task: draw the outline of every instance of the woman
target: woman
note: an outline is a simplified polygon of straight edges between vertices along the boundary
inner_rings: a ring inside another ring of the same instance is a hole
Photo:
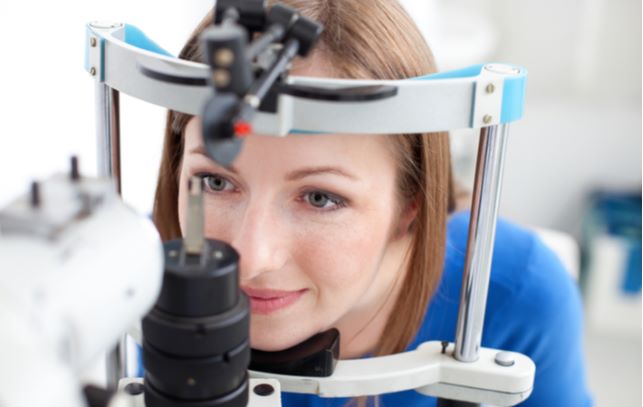
[[[200,132],[200,118],[169,111],[153,219],[165,240],[182,235],[188,178],[201,176],[205,193],[206,237],[225,240],[241,253],[240,276],[242,288],[251,299],[251,342],[254,349],[283,350],[333,326],[341,331],[341,358],[384,355],[412,349],[426,340],[453,340],[466,241],[467,214],[449,215],[455,210],[447,133],[379,136],[357,135],[290,136],[285,138],[248,136],[239,157],[229,169],[217,165],[205,155]],[[498,227],[483,346],[513,350],[530,355],[538,367],[534,391],[525,405],[586,405],[590,402],[584,385],[578,293],[557,260],[529,232],[501,222]],[[395,0],[359,1],[337,0],[291,0],[285,2],[326,27],[313,55],[294,63],[291,75],[348,78],[401,79],[436,72],[432,55],[412,21]],[[436,401],[411,391],[379,397],[383,405],[432,405]],[[284,395],[284,405],[344,405],[345,400],[326,400],[304,395]],[[181,53],[181,59],[201,60],[197,36],[213,19],[207,15]]]

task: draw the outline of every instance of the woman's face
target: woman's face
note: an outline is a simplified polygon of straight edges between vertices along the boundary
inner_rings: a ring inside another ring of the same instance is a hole
[[[338,326],[344,340],[349,340],[365,328],[382,308],[400,274],[401,259],[408,245],[406,235],[400,232],[401,219],[396,190],[396,165],[387,136],[346,135],[289,136],[284,138],[264,136],[248,136],[233,167],[225,168],[216,164],[204,154],[199,119],[195,118],[188,123],[185,135],[185,146],[180,178],[179,213],[185,214],[188,178],[196,175],[203,179],[206,237],[229,242],[240,254],[240,284],[252,302],[251,339],[253,347],[266,350],[285,349],[329,328]]]
[[[285,349],[331,327],[339,328],[342,338],[340,346],[345,357],[372,350],[359,335],[376,340],[395,295],[394,290],[403,277],[403,260],[409,246],[410,236],[405,232],[413,214],[401,211],[396,188],[396,164],[392,141],[386,136],[360,135],[292,135],[284,138],[254,135],[245,138],[241,153],[229,169],[217,165],[204,154],[200,118],[192,118],[185,131],[185,143],[180,176],[179,207],[181,226],[184,231],[188,179],[196,175],[203,179],[205,219],[205,234],[208,238],[226,241],[240,253],[240,283],[251,302],[251,343],[254,348],[265,350]]]

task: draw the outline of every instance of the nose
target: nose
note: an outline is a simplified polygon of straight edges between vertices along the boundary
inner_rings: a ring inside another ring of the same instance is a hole
[[[240,262],[239,267],[241,284],[254,279],[263,274],[275,272],[283,269],[289,257],[287,232],[278,219],[278,215],[267,206],[261,205],[248,206],[243,215],[242,220],[230,244],[240,253]]]

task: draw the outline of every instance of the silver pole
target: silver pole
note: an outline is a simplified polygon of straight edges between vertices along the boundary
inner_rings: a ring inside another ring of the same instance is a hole
[[[121,176],[120,153],[120,122],[119,99],[119,92],[103,83],[98,82],[96,85],[96,104],[97,110],[96,114],[97,146],[97,153],[98,175],[104,177],[111,177],[115,180],[118,193],[121,194]]]
[[[110,177],[114,179],[118,193],[121,194],[120,149],[120,129],[119,92],[102,83],[97,81],[95,94],[96,102],[97,164],[98,177]],[[107,386],[111,389],[116,389],[121,378],[125,377],[126,371],[126,355],[125,336],[123,336],[115,348],[108,353],[106,363]]]
[[[498,212],[501,193],[502,178],[508,131],[508,123],[481,128],[480,135],[468,238],[456,334],[455,359],[465,362],[474,362],[478,359],[483,327]]]

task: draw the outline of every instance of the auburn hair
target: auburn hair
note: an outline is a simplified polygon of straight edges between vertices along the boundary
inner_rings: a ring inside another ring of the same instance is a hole
[[[392,135],[398,162],[398,189],[402,204],[417,200],[417,215],[412,225],[413,238],[408,268],[400,292],[375,351],[376,356],[403,352],[414,338],[423,320],[430,299],[441,277],[444,259],[447,217],[455,206],[448,137],[446,132]],[[397,0],[281,0],[281,2],[297,9],[303,15],[319,22],[325,27],[315,51],[328,61],[335,77],[361,79],[401,79],[437,72],[434,58],[419,30]],[[168,240],[181,236],[178,213],[179,175],[183,153],[185,127],[192,115],[169,110],[167,115],[164,142],[153,212],[153,219],[163,239]],[[213,16],[211,12],[199,24],[180,53],[179,58],[195,61],[202,61],[199,45],[199,34],[213,22]]]

